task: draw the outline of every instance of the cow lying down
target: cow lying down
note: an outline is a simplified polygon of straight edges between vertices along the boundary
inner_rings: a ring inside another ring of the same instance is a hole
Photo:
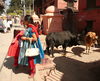
[[[48,54],[48,55],[52,54],[52,57],[54,57],[53,52],[54,47],[58,47],[58,46],[62,45],[64,53],[65,56],[66,52],[66,47],[69,47],[74,45],[78,45],[79,44],[78,41],[79,38],[75,35],[74,35],[69,31],[63,31],[61,32],[55,32],[49,33],[46,37],[46,42],[47,48],[46,46],[46,51]],[[51,47],[51,51],[50,53],[50,49]]]

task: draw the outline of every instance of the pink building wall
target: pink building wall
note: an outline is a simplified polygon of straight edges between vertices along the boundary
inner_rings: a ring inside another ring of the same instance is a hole
[[[76,19],[77,29],[80,31],[84,28],[86,27],[86,21],[89,20],[93,20],[94,21],[93,26],[93,31],[95,31],[99,36],[100,34],[100,27],[98,26],[100,26],[99,22],[100,24],[100,0],[96,0],[96,6],[98,6],[99,8],[94,8],[89,10],[85,8],[87,8],[87,2],[86,1],[88,0],[80,0],[79,3],[79,11],[77,15],[76,14]]]
[[[66,9],[67,7],[67,2],[66,2],[63,0],[47,0],[46,2],[42,2],[42,10],[43,8],[42,12],[45,12],[45,10],[49,5],[50,7],[52,2],[53,4],[51,5],[53,5],[59,9],[60,10]],[[74,6],[78,11],[78,1],[80,0],[77,0],[77,2],[74,2]],[[45,7],[46,7],[46,8],[45,9]]]
[[[58,4],[57,7],[59,9],[65,9],[67,6],[67,2],[66,2],[63,0],[58,0],[57,3]]]

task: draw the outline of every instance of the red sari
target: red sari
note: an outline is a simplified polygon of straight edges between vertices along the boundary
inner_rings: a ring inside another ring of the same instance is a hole
[[[19,40],[23,34],[25,32],[21,31],[20,31],[15,38],[14,38],[9,47],[7,55],[10,56],[18,57],[19,53],[19,49],[20,51],[19,46]]]
[[[14,65],[15,67],[18,66],[18,58],[20,50],[19,44],[19,40],[24,33],[23,31],[20,31],[13,40],[10,45],[8,51],[7,55],[9,56],[13,56],[14,58]]]
[[[32,32],[35,32],[38,39],[39,35],[37,31],[37,27],[39,26],[35,26],[32,24],[28,24],[30,25],[26,26],[32,28]]]
[[[7,52],[8,56],[11,56],[18,57],[20,49],[19,44],[19,40],[24,33],[24,31],[20,31],[17,35],[13,40],[10,46],[9,45],[8,54]],[[36,33],[37,39],[39,35],[37,31],[37,27],[33,26],[35,25],[30,24],[26,27],[28,27],[32,28],[32,31]]]

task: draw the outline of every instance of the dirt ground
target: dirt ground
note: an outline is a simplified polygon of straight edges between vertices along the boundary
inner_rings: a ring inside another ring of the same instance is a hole
[[[59,51],[57,50],[56,49],[55,58],[54,57],[53,61],[56,65],[56,67],[57,71],[62,73],[62,76],[60,81],[100,81],[100,54],[99,56],[100,52],[100,48],[95,49],[88,55],[84,53],[85,46],[74,46],[76,47],[68,48],[67,52],[68,51],[68,53],[67,53],[65,58],[65,56],[62,56],[62,53],[60,49]],[[57,51],[60,53],[58,54],[57,55]]]
[[[56,71],[55,74],[54,72],[52,76],[54,77],[51,77],[55,79],[56,79],[58,76],[59,80],[54,80],[57,81],[100,81],[100,47],[92,48],[91,49],[90,54],[86,54],[85,50],[85,46],[81,45],[77,46],[69,47],[65,50],[67,51],[66,56],[63,56],[62,48],[60,46],[57,50],[56,47],[54,53],[55,58],[51,58],[56,65]],[[49,81],[54,81],[52,79]],[[48,78],[50,79],[50,75]],[[50,80],[46,80],[48,81]]]
[[[21,67],[17,69],[17,70],[13,68],[13,58],[11,57],[6,57],[4,61],[3,66],[0,72],[0,81],[100,81],[100,47],[94,48],[92,50],[90,54],[85,54],[85,46],[80,45],[78,46],[69,47],[65,50],[67,51],[66,56],[63,56],[62,48],[60,46],[57,50],[56,47],[54,51],[54,56],[56,57],[52,58],[50,56],[46,56],[56,64],[56,68],[55,70],[51,72],[49,76],[47,76],[46,72],[49,72],[45,70],[39,71],[36,73],[35,80],[31,79],[28,79],[28,69],[27,67],[19,66]],[[12,34],[11,33],[5,34],[0,33],[1,38],[7,39],[9,40],[5,43],[1,42],[0,44],[2,45],[1,53],[1,57],[0,60],[5,57],[4,54],[6,55],[6,54],[8,47],[7,47],[9,43],[10,45],[11,39],[8,38],[12,36]],[[42,35],[40,37],[42,44],[44,50],[46,46],[45,41],[45,37],[46,36]],[[43,76],[42,78],[39,76]],[[46,77],[45,79],[43,78],[44,77]],[[4,49],[5,48],[7,49]]]

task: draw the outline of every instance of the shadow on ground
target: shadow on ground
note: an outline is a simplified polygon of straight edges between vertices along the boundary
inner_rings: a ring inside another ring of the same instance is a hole
[[[6,58],[4,64],[4,66],[8,68],[8,69],[12,69],[12,71],[16,74],[20,73],[24,73],[28,74],[29,70],[27,66],[25,66],[19,65],[18,68],[14,68],[13,65],[14,60],[13,57],[8,57],[10,58]]]
[[[61,55],[64,54],[64,50],[54,49],[53,52],[54,55],[56,53]],[[48,54],[46,50],[45,49],[44,52],[47,56]],[[66,50],[66,55],[67,53],[71,53],[73,52],[67,51]],[[51,51],[50,49],[50,53],[51,55]]]
[[[81,53],[84,53],[82,52],[86,50],[85,49],[81,47],[73,47],[72,50],[73,54],[78,55],[80,57],[81,57]]]
[[[54,52],[52,53],[64,54],[64,50],[61,50],[57,49],[59,50],[54,50]],[[67,53],[71,53],[73,52],[66,51],[66,55]]]
[[[55,57],[54,60],[53,60],[56,65],[57,72],[58,71],[62,73],[64,74],[62,75],[60,79],[60,74],[59,74],[56,72],[48,77],[46,78],[49,79],[51,80],[49,81],[100,81],[100,61],[97,61],[89,63],[82,62],[74,59],[62,56],[60,57]],[[20,65],[18,69],[14,69],[13,66],[13,58],[11,57],[7,58],[6,57],[4,64],[4,66],[8,68],[8,69],[12,69],[15,74],[20,73],[24,73],[28,74],[28,69],[29,71],[28,67],[24,66],[22,66]],[[49,80],[44,80],[47,81]],[[59,79],[61,80],[58,80]]]
[[[92,51],[99,52],[100,52],[100,47],[99,49],[94,50]]]
[[[54,63],[56,64],[56,69],[61,72],[64,73],[64,74],[61,79],[60,81],[100,81],[100,61],[90,63],[86,63],[73,59],[65,57],[57,57],[54,59]]]

